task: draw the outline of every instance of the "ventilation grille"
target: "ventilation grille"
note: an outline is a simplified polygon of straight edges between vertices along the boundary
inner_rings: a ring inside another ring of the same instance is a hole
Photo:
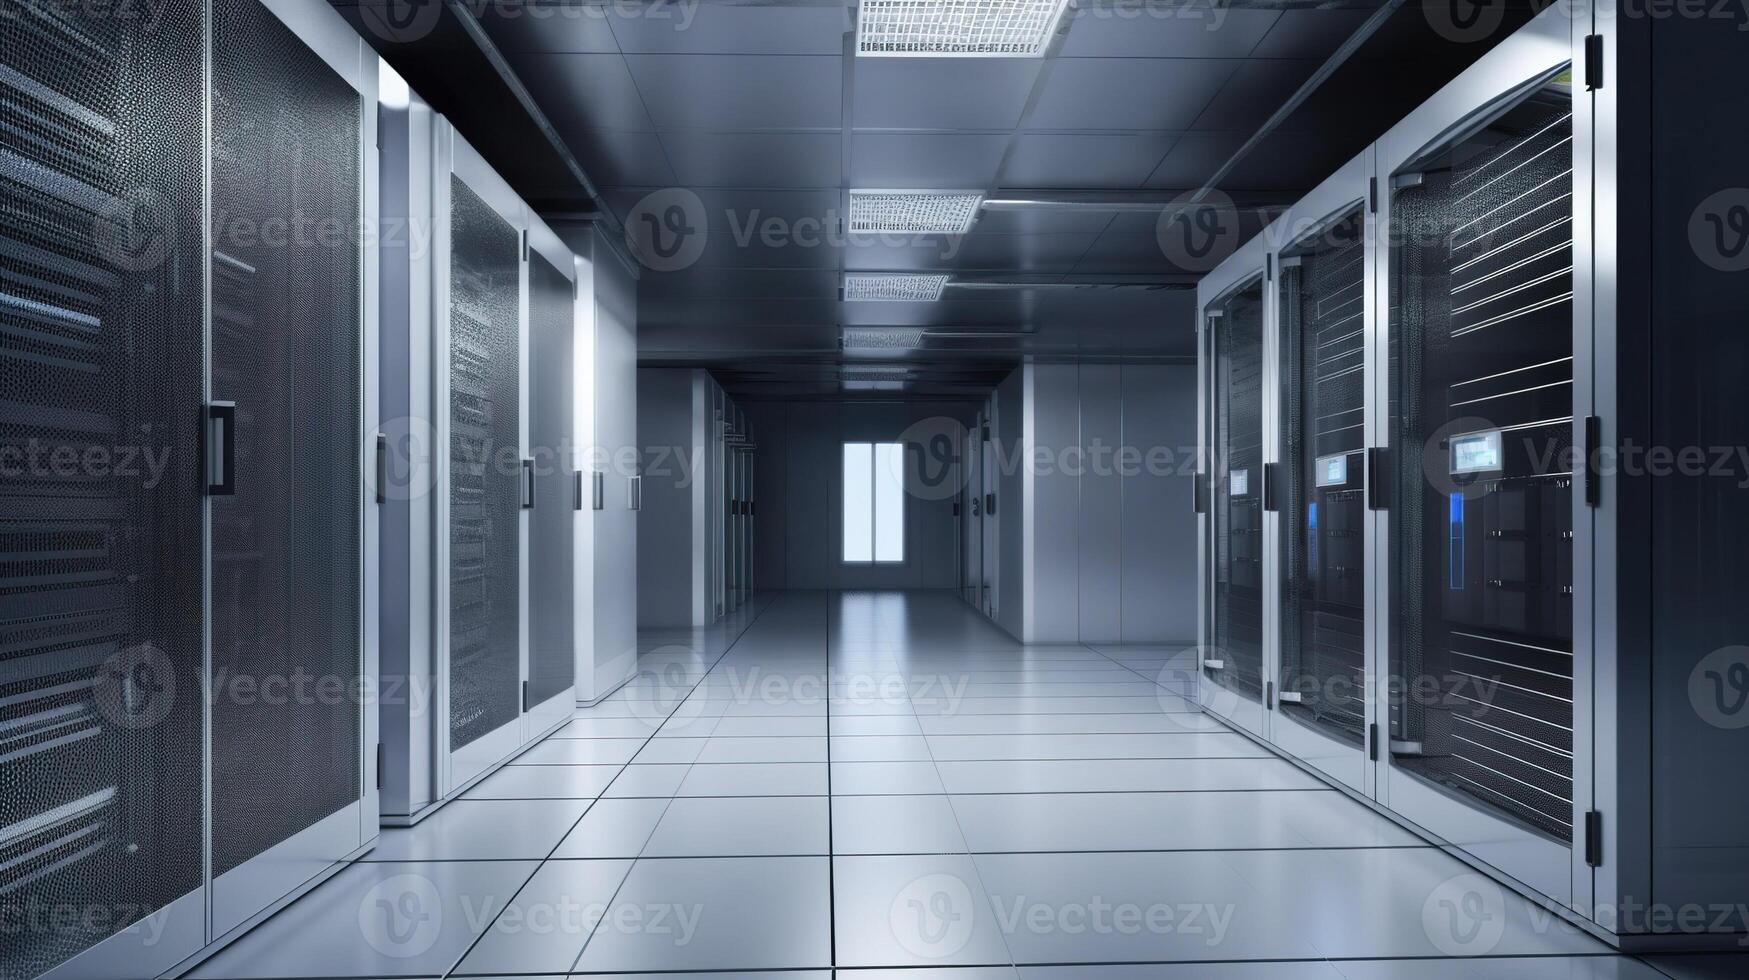
[[[852,233],[919,233],[966,234],[976,219],[984,195],[978,192],[896,190],[854,190],[850,191],[849,225]]]
[[[858,54],[862,56],[913,57],[943,56],[1034,57],[1041,55],[1064,10],[1067,0],[861,0],[858,24]]]
[[[844,300],[849,301],[903,301],[932,302],[940,299],[949,277],[943,274],[881,274],[877,275],[846,275],[844,282]]]
[[[905,327],[858,327],[854,328],[844,328],[842,336],[842,348],[847,349],[892,350],[910,350],[922,347],[925,334],[923,328]]]

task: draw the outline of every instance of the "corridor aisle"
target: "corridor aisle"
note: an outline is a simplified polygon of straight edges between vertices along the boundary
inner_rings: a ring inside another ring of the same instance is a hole
[[[1195,665],[1178,650],[1018,645],[949,593],[813,593],[761,598],[724,628],[647,636],[639,677],[413,830],[386,832],[379,848],[198,970],[197,977],[411,977],[779,971],[782,978],[873,977],[884,967],[905,978],[1227,978],[1231,980],[1533,978],[1653,980],[1667,974],[1609,950],[1195,711]]]

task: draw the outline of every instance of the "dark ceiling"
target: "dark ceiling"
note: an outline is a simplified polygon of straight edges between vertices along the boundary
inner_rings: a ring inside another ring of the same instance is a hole
[[[906,394],[970,394],[996,381],[1023,356],[1190,358],[1193,348],[1191,284],[1207,266],[1160,244],[1160,207],[1204,185],[1382,5],[1378,0],[1073,0],[1043,58],[854,58],[857,0],[444,0],[440,16],[402,18],[403,29],[360,19],[359,5],[417,0],[330,0],[358,23],[419,92],[452,119],[534,205],[558,221],[605,208],[616,228],[681,218],[693,244],[640,274],[640,357],[645,364],[707,365],[740,397],[837,395],[841,364],[909,365]],[[1493,0],[1473,41],[1453,26],[1470,9],[1455,0],[1409,0],[1219,180],[1235,245],[1371,141],[1527,18],[1529,4]],[[843,236],[849,188],[966,189],[1056,205],[984,212],[966,236]],[[844,271],[933,271],[983,288],[951,287],[937,303],[843,302],[839,293]],[[921,350],[841,351],[840,330],[847,325],[921,326],[953,335],[929,338]]]

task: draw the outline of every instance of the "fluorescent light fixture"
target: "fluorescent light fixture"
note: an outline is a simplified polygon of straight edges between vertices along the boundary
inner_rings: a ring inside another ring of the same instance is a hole
[[[849,228],[850,233],[919,233],[966,234],[977,218],[984,195],[977,191],[952,191],[852,189],[850,193]]]
[[[857,50],[858,56],[911,57],[1039,57],[1063,15],[1068,0],[859,0]]]
[[[924,328],[912,327],[843,327],[841,345],[846,350],[913,350],[922,347],[925,334]]]
[[[844,300],[849,301],[898,301],[931,302],[938,301],[949,279],[945,274],[884,274],[847,274],[844,279]]]

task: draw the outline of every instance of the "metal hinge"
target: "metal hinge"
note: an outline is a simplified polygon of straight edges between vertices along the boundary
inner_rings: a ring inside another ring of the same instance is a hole
[[[1585,813],[1584,826],[1584,854],[1587,865],[1593,867],[1601,867],[1603,863],[1603,816],[1600,811],[1592,810]]]
[[[1604,47],[1602,35],[1592,34],[1584,38],[1584,74],[1585,84],[1588,91],[1600,90],[1604,85]]]

